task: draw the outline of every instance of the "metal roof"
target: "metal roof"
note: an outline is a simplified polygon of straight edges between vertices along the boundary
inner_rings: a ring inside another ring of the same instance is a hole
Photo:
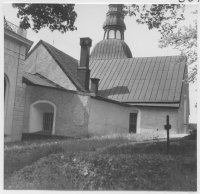
[[[51,87],[52,89],[56,89],[62,91],[75,93],[79,95],[85,95],[90,96],[95,99],[116,104],[127,107],[131,107],[130,106],[129,104],[119,102],[112,99],[110,99],[99,96],[94,95],[94,94],[82,92],[70,90],[64,88],[60,86],[49,80],[41,75],[37,73],[36,74],[32,74],[25,72],[23,74],[23,82],[25,82],[25,83],[42,87],[46,86],[47,87]]]
[[[121,59],[99,60],[95,60],[90,62],[91,75],[92,78],[100,78],[99,87],[99,95],[105,97],[123,102],[176,102],[180,101],[181,90],[183,82],[182,83],[186,61],[179,61],[177,56],[169,56],[165,57],[152,57],[130,58]]]
[[[37,73],[36,74],[32,74],[25,72],[23,74],[23,78],[25,78],[24,81],[28,83],[33,83],[33,84],[45,86],[57,88],[61,88],[63,87],[59,86],[46,78],[41,75]]]
[[[122,58],[132,58],[132,54],[130,49],[126,43],[122,40],[116,39],[105,39],[96,44],[91,53],[90,57],[90,61],[93,60],[107,59]]]

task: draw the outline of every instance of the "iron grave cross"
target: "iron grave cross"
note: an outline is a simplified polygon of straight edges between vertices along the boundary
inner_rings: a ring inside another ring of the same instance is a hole
[[[167,131],[167,154],[169,154],[169,130],[171,129],[171,125],[169,123],[169,115],[167,115],[166,119],[167,121],[167,123],[168,124],[164,125],[164,127]]]

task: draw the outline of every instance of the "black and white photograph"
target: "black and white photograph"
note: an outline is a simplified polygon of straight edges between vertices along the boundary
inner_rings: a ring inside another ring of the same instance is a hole
[[[197,46],[198,12],[198,0],[149,1],[103,1],[95,2],[88,1],[78,2],[74,1],[68,2],[51,1],[31,2],[3,2],[4,32],[4,52],[2,72],[4,71],[4,109],[3,115],[4,133],[3,140],[4,144],[3,153],[3,190],[92,191],[197,191],[197,109],[198,105],[197,88],[198,50]]]

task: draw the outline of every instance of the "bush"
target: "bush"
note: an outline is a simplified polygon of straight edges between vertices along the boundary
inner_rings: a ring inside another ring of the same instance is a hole
[[[190,135],[194,135],[197,136],[197,129],[193,129],[189,131]]]
[[[4,182],[5,189],[18,189],[73,190],[159,190],[188,191],[196,191],[197,187],[197,170],[196,141],[183,140],[179,140],[170,141],[170,155],[166,155],[166,142],[148,143],[139,144],[132,142],[139,136],[130,135],[119,136],[115,135],[106,137],[77,140],[61,140],[63,141],[48,140],[29,143],[20,143],[5,145],[5,174],[7,176]],[[107,148],[97,152],[95,150],[108,146]]]

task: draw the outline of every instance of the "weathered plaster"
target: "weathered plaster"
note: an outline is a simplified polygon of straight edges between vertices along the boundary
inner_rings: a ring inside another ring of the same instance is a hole
[[[35,74],[33,73],[38,73],[42,75],[50,80],[63,87],[70,90],[77,90],[76,88],[66,75],[52,57],[43,45],[39,45],[31,54],[26,60],[25,62],[24,71],[30,73]]]
[[[166,125],[166,116],[169,115],[169,120],[172,128],[170,131],[170,133],[177,133],[178,127],[178,108],[174,108],[158,107],[145,107],[139,106],[141,107],[137,107],[141,110],[141,133],[151,133],[158,134],[162,135],[167,133],[166,132],[164,129],[164,125]]]
[[[90,136],[97,135],[104,135],[118,133],[129,133],[129,114],[132,113],[138,112],[138,109],[137,109],[133,107],[126,107],[111,103],[91,98],[90,101],[90,105],[89,124],[88,128],[89,134]],[[140,129],[140,114],[138,114],[137,123],[137,133],[139,133]]]
[[[189,117],[189,113],[190,115],[189,110],[189,84],[185,82],[183,82],[183,88],[182,86],[181,96],[180,107],[178,113],[178,133],[188,133],[189,131],[188,127]],[[186,95],[186,100],[187,104],[186,111],[186,123],[184,123],[184,95]],[[188,74],[187,67],[188,66],[185,66],[185,70],[184,79],[188,78],[187,77],[187,72]]]
[[[24,125],[24,131],[22,132],[30,132],[29,130],[30,114],[30,108],[32,104],[38,101],[45,100],[55,104],[57,111],[56,110],[55,129],[55,135],[60,135],[76,137],[87,137],[88,135],[88,118],[89,120],[88,105],[89,97],[87,96],[83,96],[68,92],[61,91],[42,87],[34,86],[27,85],[26,98],[25,108]]]

